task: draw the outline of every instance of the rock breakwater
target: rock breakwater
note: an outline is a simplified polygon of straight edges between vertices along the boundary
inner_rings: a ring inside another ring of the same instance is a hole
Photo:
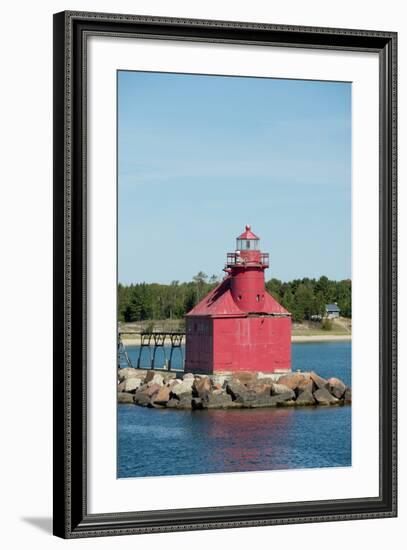
[[[280,375],[263,373],[243,372],[227,373],[211,375],[177,374],[173,372],[144,370],[131,368],[118,369],[118,402],[125,404],[133,403],[140,406],[158,408],[189,409],[217,409],[308,406],[339,406],[351,403],[351,389],[337,378],[324,379],[314,372],[299,372]]]

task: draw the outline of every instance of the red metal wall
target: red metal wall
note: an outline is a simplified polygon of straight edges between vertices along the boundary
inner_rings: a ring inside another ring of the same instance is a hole
[[[246,312],[260,312],[263,310],[265,301],[265,294],[264,271],[256,267],[247,267],[245,268],[233,268],[230,284],[231,291],[233,298],[240,309]]]
[[[246,371],[279,372],[291,369],[291,317],[263,317],[259,316],[242,318],[187,318],[186,329],[186,353],[185,372],[210,374],[214,372],[233,371]]]
[[[291,370],[291,317],[262,317],[235,318],[214,318],[213,337],[213,372],[230,371],[255,371],[270,372]]]
[[[213,372],[213,319],[202,317],[186,317],[186,345],[185,368],[185,372],[190,372],[195,374],[204,373],[208,374]]]

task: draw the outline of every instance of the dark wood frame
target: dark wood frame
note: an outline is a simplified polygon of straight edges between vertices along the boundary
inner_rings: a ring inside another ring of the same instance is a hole
[[[66,538],[188,530],[256,526],[264,525],[390,517],[396,516],[397,458],[396,435],[396,295],[397,291],[396,208],[396,49],[397,33],[359,30],[286,26],[266,24],[75,12],[63,12],[54,15],[54,535]],[[312,502],[305,502],[100,514],[87,514],[86,420],[87,416],[86,389],[86,138],[86,42],[88,36],[101,33],[113,36],[137,36],[162,39],[248,44],[378,52],[380,60],[380,200],[380,394],[380,495],[376,498],[361,498]]]

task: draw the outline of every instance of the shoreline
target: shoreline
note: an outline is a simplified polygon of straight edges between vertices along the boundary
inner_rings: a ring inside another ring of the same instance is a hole
[[[342,341],[350,341],[353,339],[350,333],[345,335],[308,335],[310,336],[304,335],[296,335],[292,336],[291,341],[293,343],[316,342]]]
[[[197,410],[208,409],[219,409],[322,406],[340,406],[352,404],[351,389],[340,379],[333,377],[326,379],[313,372],[287,372],[283,374],[240,371],[209,374],[184,373],[180,379],[175,372],[160,372],[144,369],[125,368],[118,371],[117,399],[120,404],[134,404],[142,407]]]
[[[328,342],[349,341],[353,340],[351,334],[347,335],[324,335],[293,335],[291,339],[291,343],[304,343],[311,342],[309,343],[320,342]],[[140,337],[134,337],[130,338],[122,337],[122,341],[125,346],[139,345],[141,341]]]

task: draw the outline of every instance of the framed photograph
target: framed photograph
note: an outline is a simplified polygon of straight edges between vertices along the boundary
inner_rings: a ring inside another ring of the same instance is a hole
[[[54,535],[67,538],[390,517],[397,515],[396,378],[396,235],[396,75],[396,33],[390,32],[62,11],[54,16]]]

